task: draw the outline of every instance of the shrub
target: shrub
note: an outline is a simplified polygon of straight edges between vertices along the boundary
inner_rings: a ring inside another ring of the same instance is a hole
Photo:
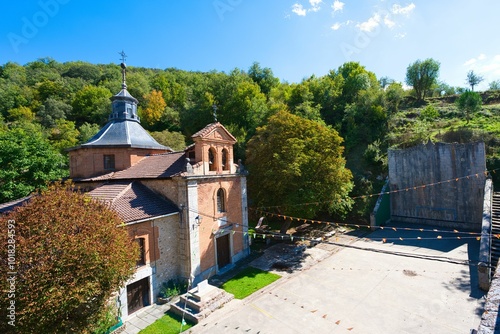
[[[158,294],[158,297],[164,298],[168,298],[176,296],[184,293],[187,292],[188,285],[186,281],[178,279],[171,279],[168,281],[163,283]]]
[[[421,111],[420,115],[420,119],[423,120],[428,121],[432,121],[439,117],[439,112],[434,106],[430,105],[428,105]]]

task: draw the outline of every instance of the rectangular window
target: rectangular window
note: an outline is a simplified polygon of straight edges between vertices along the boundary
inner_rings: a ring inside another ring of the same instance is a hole
[[[138,243],[139,249],[139,253],[140,251],[139,257],[136,263],[137,268],[138,267],[146,265],[145,242],[145,238],[138,238],[134,240]]]
[[[115,155],[104,155],[103,158],[104,170],[114,170],[115,168]]]

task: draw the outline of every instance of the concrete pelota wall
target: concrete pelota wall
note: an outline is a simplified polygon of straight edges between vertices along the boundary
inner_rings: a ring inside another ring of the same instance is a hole
[[[429,143],[402,150],[390,149],[388,153],[389,167],[389,179],[391,195],[391,220],[415,223],[420,223],[479,231],[481,227],[486,165],[485,146],[483,142],[462,144],[434,143]]]

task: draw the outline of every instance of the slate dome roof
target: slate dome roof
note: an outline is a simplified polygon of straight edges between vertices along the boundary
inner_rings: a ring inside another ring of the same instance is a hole
[[[112,110],[107,124],[94,136],[87,142],[70,150],[82,148],[119,147],[124,147],[150,149],[154,149],[172,152],[173,150],[169,147],[160,144],[140,125],[140,118],[137,113],[137,108],[138,100],[129,93],[125,81],[125,67],[123,64],[123,79],[122,88],[120,92],[112,97]]]

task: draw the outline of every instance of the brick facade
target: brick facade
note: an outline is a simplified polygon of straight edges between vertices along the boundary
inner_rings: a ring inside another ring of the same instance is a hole
[[[70,168],[70,178],[85,178],[92,177],[115,171],[124,170],[134,165],[143,158],[148,155],[164,153],[168,151],[159,150],[132,148],[110,147],[103,148],[82,148],[70,151],[69,150]],[[110,155],[114,156],[114,168],[110,169],[104,169],[104,155]]]

